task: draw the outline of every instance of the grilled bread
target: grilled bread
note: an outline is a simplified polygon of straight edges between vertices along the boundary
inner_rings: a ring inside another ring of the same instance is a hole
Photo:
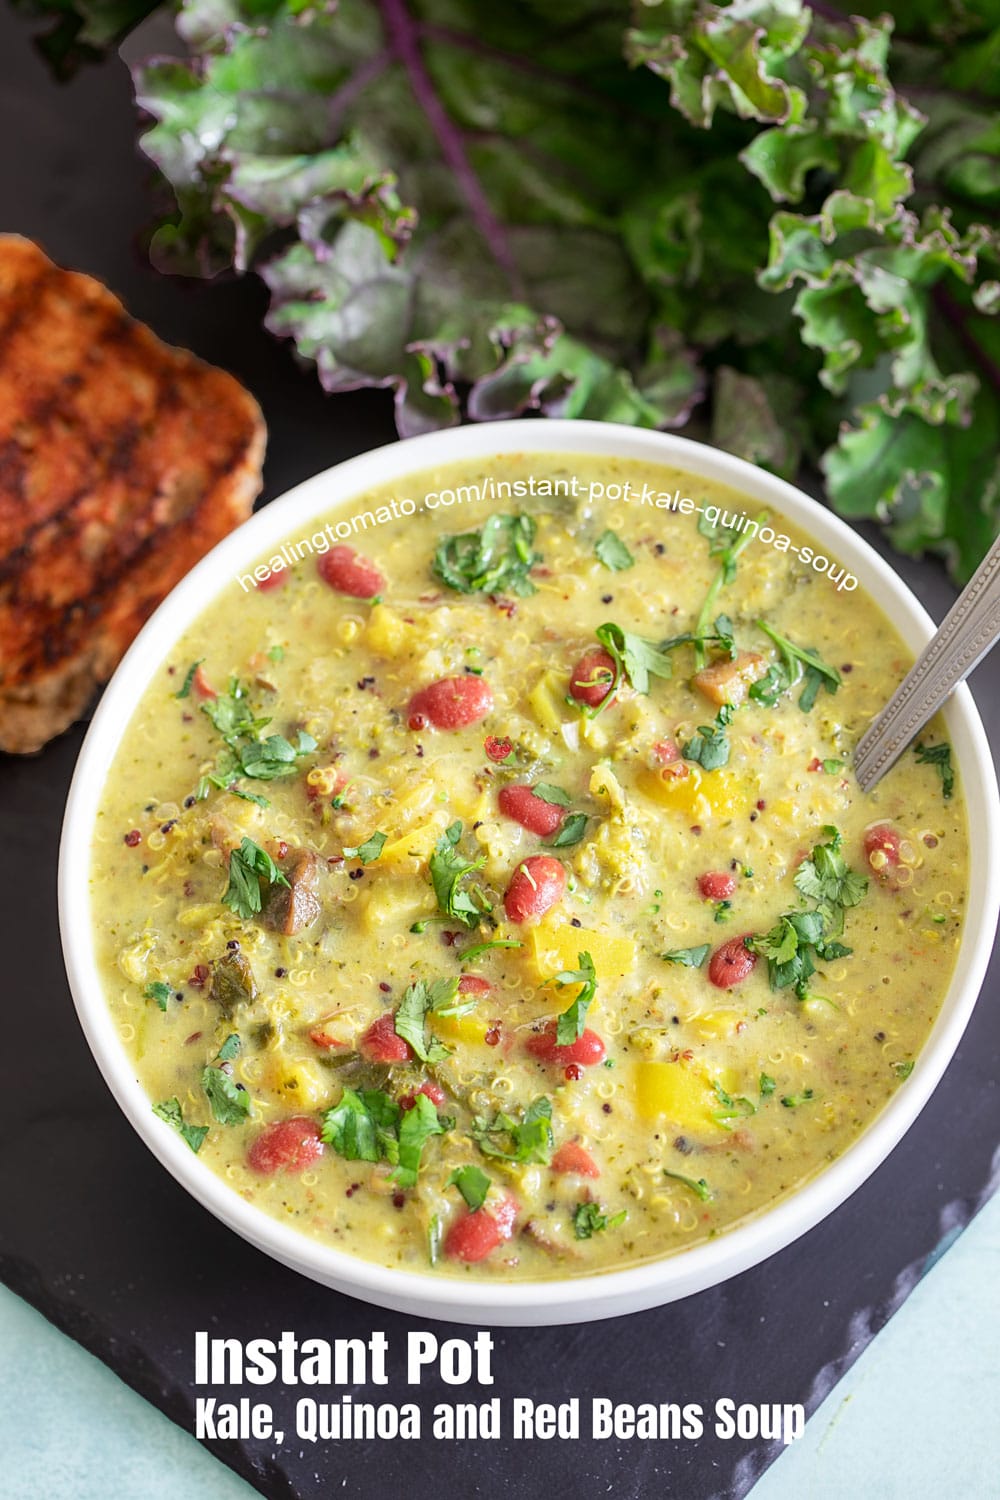
[[[248,516],[260,486],[265,430],[259,406],[234,378],[185,352],[162,344],[147,327],[132,320],[109,290],[89,277],[57,268],[33,242],[0,234],[0,749],[21,753],[37,750],[81,715],[96,685],[105,680],[149,614],[171,588],[215,543]]]

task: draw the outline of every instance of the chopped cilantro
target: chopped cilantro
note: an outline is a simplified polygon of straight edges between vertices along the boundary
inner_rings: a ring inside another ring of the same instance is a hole
[[[346,858],[359,858],[362,864],[366,866],[378,859],[387,841],[387,835],[377,830],[367,840],[357,847],[344,847],[343,853]]]
[[[237,1033],[232,1033],[226,1039],[219,1050],[217,1057],[217,1062],[231,1062],[239,1055],[241,1048],[241,1039]]]
[[[274,884],[289,885],[288,880],[278,868],[269,854],[248,838],[244,837],[239,848],[230,854],[228,885],[222,897],[222,902],[244,920],[248,920],[262,910],[261,879],[268,885]]]
[[[754,538],[755,533],[724,527],[701,512],[696,529],[709,541],[709,557],[720,557],[720,568],[708,590],[698,615],[694,634],[696,638],[695,649],[696,661],[699,668],[705,664],[705,641],[708,631],[708,625],[722,588],[732,583],[736,577],[738,557]],[[761,525],[769,518],[765,510],[758,519]]]
[[[522,597],[532,594],[536,591],[530,577],[531,569],[542,557],[532,550],[535,532],[535,521],[526,514],[508,515],[494,514],[479,530],[441,538],[434,555],[433,570],[437,578],[448,587],[460,593],[494,593],[508,591]]]
[[[192,663],[188,668],[181,687],[174,695],[175,699],[180,700],[188,698],[190,694],[194,678],[198,668],[203,662],[205,658],[200,658]]]
[[[713,1118],[727,1129],[731,1128],[728,1122],[737,1118],[745,1118],[756,1114],[756,1106],[745,1096],[731,1097],[718,1080],[713,1080],[713,1089],[721,1108],[713,1113]]]
[[[634,565],[635,560],[627,546],[616,532],[608,528],[598,539],[594,548],[595,554],[604,567],[614,572],[627,570]]]
[[[615,675],[608,693],[597,707],[597,711],[611,700],[624,677],[639,694],[648,695],[650,688],[650,677],[670,678],[672,674],[671,658],[659,649],[654,642],[626,631],[615,623],[609,622],[597,627],[596,636],[615,662]]]
[[[589,952],[584,951],[578,954],[579,969],[575,971],[562,971],[554,976],[551,982],[563,986],[577,983],[581,989],[570,1005],[559,1017],[557,1024],[556,1043],[560,1046],[572,1045],[583,1033],[587,1011],[596,995],[597,977],[593,960]]]
[[[782,1096],[780,1101],[783,1106],[790,1109],[798,1107],[814,1099],[814,1092],[810,1087],[799,1094]]]
[[[475,1211],[484,1205],[492,1180],[480,1167],[469,1164],[461,1167],[452,1172],[448,1180],[447,1186],[457,1186],[470,1210]]]
[[[902,1080],[908,1079],[912,1072],[914,1067],[914,1063],[911,1059],[893,1064],[893,1069],[897,1076]]]
[[[780,654],[778,663],[772,663],[764,677],[750,687],[749,696],[755,701],[769,707],[775,706],[781,696],[800,680],[805,682],[797,704],[802,711],[807,712],[813,707],[821,686],[829,692],[835,694],[842,682],[840,671],[823,661],[818,652],[799,647],[776,631],[763,620],[757,619],[757,625],[778,648]]]
[[[731,720],[732,712],[730,705],[722,705],[713,725],[701,725],[694,736],[682,748],[682,758],[700,764],[705,771],[718,769],[729,763],[730,745],[725,730]]]
[[[919,741],[914,748],[917,763],[935,765],[941,778],[943,799],[947,800],[951,798],[954,792],[955,776],[951,761],[951,745],[945,741],[934,745],[926,745]]]
[[[843,770],[845,763],[842,759],[828,758],[822,761],[822,768],[825,774],[835,775]]]
[[[251,1112],[251,1097],[247,1091],[239,1086],[228,1073],[215,1066],[208,1066],[203,1069],[201,1077],[202,1086],[211,1107],[214,1118],[221,1124],[228,1126],[241,1124]]]
[[[723,923],[729,920],[732,910],[732,901],[725,899],[714,903],[715,910],[714,915],[714,921],[717,923]]]
[[[543,782],[539,782],[532,789],[534,795],[547,803],[565,807],[570,806],[571,800],[567,792],[557,786]]]
[[[620,1226],[627,1219],[627,1211],[623,1210],[609,1218],[596,1202],[588,1201],[579,1203],[573,1213],[574,1234],[577,1240],[588,1240],[596,1233]]]
[[[255,715],[250,705],[245,685],[232,678],[226,693],[202,704],[201,708],[225,743],[227,753],[220,758],[214,770],[200,779],[198,797],[208,796],[209,787],[228,788],[236,777],[243,776],[253,779],[271,780],[294,774],[298,760],[318,748],[315,739],[305,731],[299,730],[294,745],[282,735],[274,734],[261,738],[261,731],[271,722],[270,718]]]
[[[471,946],[460,953],[460,959],[463,964],[474,959],[484,953],[493,949],[517,948],[523,946],[522,940],[494,940]]]
[[[432,1063],[438,1062],[450,1055],[450,1049],[436,1038],[427,1038],[425,1034],[425,1022],[428,1012],[436,1011],[453,1014],[465,1014],[476,1002],[461,1002],[459,1009],[448,1010],[458,992],[458,979],[438,979],[429,985],[421,981],[410,984],[405,991],[395,1015],[394,1023],[396,1034],[404,1038],[421,1061]]]
[[[209,1126],[195,1126],[184,1123],[182,1108],[176,1096],[153,1106],[153,1113],[177,1130],[193,1152],[198,1153],[209,1130]]]
[[[555,835],[550,839],[546,841],[548,847],[561,848],[573,846],[581,841],[588,821],[587,815],[578,812],[571,814],[565,818]]]
[[[767,1074],[762,1072],[759,1079],[759,1091],[762,1098],[767,1097],[774,1093],[776,1082],[774,1078]]]
[[[486,860],[485,853],[473,861],[466,860],[457,849],[463,832],[461,822],[454,822],[446,831],[436,845],[429,864],[432,883],[441,913],[469,928],[477,926],[483,914],[492,908],[477,886],[467,890],[462,883],[466,877],[482,868]]]
[[[695,1179],[664,1168],[664,1174],[667,1178],[677,1181],[688,1188],[702,1201],[709,1201],[712,1196],[712,1191],[704,1178]]]
[[[552,1101],[541,1095],[523,1113],[520,1122],[505,1112],[499,1112],[490,1123],[479,1115],[473,1120],[472,1133],[484,1155],[513,1162],[547,1165],[551,1159],[553,1140],[551,1124]]]
[[[688,967],[699,968],[703,965],[710,951],[711,945],[706,943],[698,946],[665,951],[660,956],[664,961]]]
[[[285,656],[285,650],[284,646],[280,644],[276,644],[269,649],[267,653],[269,659],[276,664],[282,662]]]
[[[170,986],[162,981],[153,981],[146,985],[143,992],[145,998],[155,1000],[161,1011],[166,1011],[168,1002],[172,992]]]
[[[346,1086],[337,1105],[326,1111],[321,1132],[321,1139],[345,1159],[376,1162],[388,1157],[394,1164],[398,1159],[398,1144],[396,1132],[401,1112],[398,1104],[382,1090],[366,1090],[359,1093]]]
[[[404,1111],[399,1122],[398,1137],[398,1164],[392,1178],[402,1188],[414,1187],[417,1182],[423,1148],[429,1138],[435,1135],[444,1134],[451,1128],[454,1122],[439,1115],[431,1100],[425,1094],[417,1093],[412,1106]]]
[[[859,903],[867,893],[868,880],[857,872],[850,870],[840,852],[842,840],[836,828],[827,827],[822,830],[830,836],[829,842],[817,845],[811,857],[800,865],[794,880],[795,887],[802,895],[820,902],[825,907],[851,908]]]

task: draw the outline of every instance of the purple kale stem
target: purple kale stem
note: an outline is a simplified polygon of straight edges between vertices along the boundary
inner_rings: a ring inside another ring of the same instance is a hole
[[[953,329],[959,341],[969,354],[974,364],[996,392],[1000,395],[1000,369],[967,326],[966,311],[940,283],[931,289],[931,298],[938,310]]]
[[[332,97],[329,102],[328,117],[331,127],[339,130],[348,111],[363,92],[385,69],[390,59],[390,52],[386,49],[374,56],[358,68],[352,76]]]
[[[524,294],[521,278],[502,227],[495,217],[477,176],[467,156],[461,131],[450,118],[436,92],[423,60],[417,27],[409,13],[404,0],[378,0],[387,44],[405,69],[414,95],[440,147],[444,160],[451,169],[468,206],[472,220],[497,263],[507,275],[514,296],[523,299]]]

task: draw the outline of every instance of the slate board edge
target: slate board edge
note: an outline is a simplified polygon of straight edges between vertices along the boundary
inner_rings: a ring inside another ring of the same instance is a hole
[[[194,1407],[189,1392],[174,1384],[165,1386],[147,1357],[135,1344],[125,1348],[103,1323],[47,1286],[35,1269],[18,1256],[0,1255],[0,1280],[29,1303],[51,1323],[101,1361],[124,1382],[191,1437],[194,1429]],[[990,1177],[982,1192],[974,1197],[951,1199],[939,1212],[940,1237],[934,1249],[906,1265],[897,1275],[891,1294],[869,1307],[858,1309],[847,1326],[847,1348],[818,1371],[806,1402],[807,1419],[811,1419],[820,1405],[899,1309],[926,1274],[965,1231],[1000,1186],[1000,1146],[994,1154]],[[301,1500],[301,1495],[275,1461],[234,1440],[199,1440],[201,1445],[269,1500]],[[747,1453],[735,1466],[732,1486],[706,1500],[744,1500],[757,1481],[785,1449],[778,1439]]]

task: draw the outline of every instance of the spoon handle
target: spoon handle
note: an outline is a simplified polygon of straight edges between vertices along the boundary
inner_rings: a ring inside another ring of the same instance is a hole
[[[1000,542],[998,538],[936,633],[881,713],[874,719],[858,743],[854,756],[854,769],[861,789],[867,792],[879,781],[955,688],[990,651],[1000,635]]]

